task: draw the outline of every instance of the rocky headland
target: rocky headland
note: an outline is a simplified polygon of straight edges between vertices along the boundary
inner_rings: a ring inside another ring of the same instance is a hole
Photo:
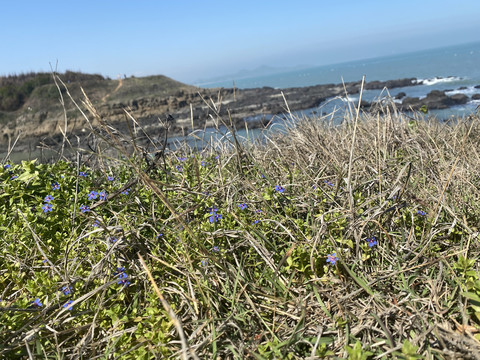
[[[61,141],[64,132],[70,139],[81,139],[91,132],[88,128],[98,126],[100,121],[107,122],[121,132],[128,132],[132,117],[142,126],[150,138],[163,138],[167,130],[169,136],[184,134],[192,130],[192,122],[195,129],[214,126],[215,119],[222,118],[240,128],[244,128],[245,119],[256,118],[248,124],[250,128],[263,126],[262,115],[274,115],[286,112],[286,101],[290,110],[294,111],[315,108],[333,97],[358,94],[361,90],[361,81],[342,84],[328,84],[305,87],[278,89],[267,87],[248,89],[227,89],[223,88],[211,89],[199,88],[183,84],[162,76],[143,78],[129,78],[114,80],[87,79],[57,84],[61,91],[53,84],[43,85],[33,91],[31,95],[18,110],[7,112],[0,112],[1,127],[0,132],[0,150],[4,151],[18,139],[15,151],[23,151],[34,148],[42,143],[54,146]],[[413,98],[404,93],[399,93],[396,97],[396,106],[403,110],[417,110],[425,106],[429,109],[441,109],[465,103],[471,99],[465,94],[448,95],[445,91],[432,91],[424,98]],[[396,80],[367,82],[363,85],[365,90],[401,88],[422,85],[422,81],[414,78]],[[98,116],[89,113],[87,104],[90,101]],[[361,105],[366,111],[373,106],[364,100]],[[78,106],[89,118],[90,124],[71,99],[76,101]],[[87,102],[84,93],[89,97]]]

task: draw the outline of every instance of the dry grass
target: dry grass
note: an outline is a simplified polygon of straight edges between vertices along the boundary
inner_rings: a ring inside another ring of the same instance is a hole
[[[477,145],[480,140],[480,122],[477,116],[447,124],[431,120],[413,119],[385,108],[375,115],[362,113],[358,122],[348,114],[341,126],[328,126],[325,119],[301,119],[283,135],[270,135],[263,145],[212,146],[199,153],[190,148],[170,155],[159,149],[155,160],[129,140],[135,157],[107,158],[101,150],[103,140],[123,152],[125,141],[104,123],[98,151],[89,160],[104,178],[113,170],[130,174],[123,187],[106,202],[95,205],[97,214],[104,210],[101,231],[90,234],[78,233],[82,225],[73,225],[70,240],[91,255],[80,261],[93,263],[95,269],[81,285],[88,292],[78,295],[74,304],[90,310],[85,322],[75,322],[61,308],[55,318],[22,325],[13,336],[0,328],[5,345],[0,354],[31,353],[33,344],[25,334],[31,327],[50,327],[66,333],[45,355],[72,358],[178,358],[318,359],[327,357],[424,359],[478,359],[480,352],[479,332],[480,306],[475,297],[480,295],[478,226],[480,217],[480,159]],[[108,278],[109,262],[120,259],[127,267],[133,283],[122,290],[126,296],[119,298],[107,289],[110,283],[95,287],[93,279]],[[113,223],[123,229],[124,240],[104,254],[92,248],[96,238],[110,236]],[[151,322],[148,311],[158,296],[166,310],[155,315],[171,321],[169,326],[153,327],[153,336],[140,326]],[[123,321],[107,322],[106,308],[122,303]],[[120,191],[137,184],[130,202],[116,204]],[[60,256],[49,271],[72,277],[62,266],[70,261]],[[210,224],[208,210],[216,206],[222,218]],[[339,258],[333,266],[325,261],[332,252]],[[370,247],[366,239],[374,237],[377,245]],[[237,207],[244,202],[249,206],[244,212]],[[15,255],[3,259],[11,262]],[[90,241],[82,246],[82,238]]]

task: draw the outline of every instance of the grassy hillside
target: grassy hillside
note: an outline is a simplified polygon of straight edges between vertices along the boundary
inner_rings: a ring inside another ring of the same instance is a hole
[[[328,118],[300,121],[285,134],[269,138],[265,145],[214,145],[201,152],[185,149],[166,154],[159,150],[154,158],[139,148],[134,156],[121,155],[123,142],[105,128],[105,136],[95,152],[74,162],[4,164],[0,172],[0,357],[10,358],[148,359],[152,358],[255,359],[389,358],[394,359],[478,359],[480,322],[479,231],[480,208],[479,117],[448,124],[423,121],[388,112],[380,116],[348,116],[338,128],[326,125]],[[118,149],[120,156],[104,156],[107,145]]]
[[[79,99],[83,98],[81,87],[95,105],[124,103],[147,97],[166,97],[174,95],[181,91],[193,91],[197,88],[179,82],[161,75],[136,78],[116,79],[112,80],[96,74],[88,74],[68,71],[63,74],[59,74],[59,78],[63,81],[74,98]],[[52,74],[44,73],[27,73],[29,74],[14,75],[6,77],[0,77],[0,123],[7,123],[22,114],[33,110],[38,113],[47,112],[51,115],[64,110],[59,100],[60,96],[57,86],[54,82]],[[67,102],[67,110],[71,110],[72,106]],[[60,84],[63,95],[66,89]]]

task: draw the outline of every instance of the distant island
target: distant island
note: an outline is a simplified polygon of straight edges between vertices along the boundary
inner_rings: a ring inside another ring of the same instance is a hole
[[[166,130],[164,124],[168,123],[169,136],[183,134],[191,130],[193,116],[194,129],[214,126],[211,114],[229,117],[237,127],[244,128],[245,119],[254,118],[258,120],[249,122],[249,128],[264,126],[260,118],[285,113],[284,96],[291,111],[316,108],[332,97],[358,94],[361,90],[361,81],[342,84],[328,84],[305,87],[278,89],[267,87],[248,89],[219,88],[211,89],[200,88],[182,83],[161,75],[137,78],[133,77],[114,79],[106,78],[100,75],[68,71],[63,74],[58,74],[57,84],[50,73],[32,73],[0,77],[0,150],[4,151],[18,139],[16,150],[21,151],[37,146],[42,142],[53,145],[61,140],[67,116],[67,136],[84,136],[89,125],[82,114],[75,106],[68,95],[85,111],[83,90],[102,119],[118,127],[119,131],[126,130],[126,110],[139,123],[147,129],[150,137],[163,136]],[[435,90],[429,93],[425,98],[411,97],[404,93],[399,93],[394,101],[400,110],[441,109],[467,103],[471,98],[464,94],[447,95],[444,91]],[[365,82],[364,90],[407,87],[424,84],[422,79],[407,78],[394,80]],[[366,111],[372,107],[371,103],[363,101],[360,106]],[[214,111],[211,107],[212,102],[218,108]],[[475,93],[472,97],[480,98],[480,94]],[[65,107],[60,103],[63,98]],[[93,126],[96,120],[92,116]]]

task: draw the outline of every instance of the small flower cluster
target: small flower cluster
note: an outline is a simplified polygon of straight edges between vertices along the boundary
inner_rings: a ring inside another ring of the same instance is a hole
[[[209,222],[212,223],[216,222],[222,219],[222,215],[217,213],[218,209],[214,207],[212,208],[210,208],[210,212],[208,213],[212,216],[209,217]]]
[[[49,212],[53,210],[53,205],[49,203],[53,200],[54,200],[54,196],[50,195],[47,195],[44,199],[44,204],[42,207],[43,212],[45,213]],[[56,184],[58,184],[57,182]],[[52,186],[53,188],[53,185]]]
[[[67,296],[68,295],[70,295],[73,289],[72,286],[63,286],[61,290],[59,291],[63,292],[63,294]]]
[[[63,308],[65,308],[70,311],[73,309],[73,306],[70,305],[73,303],[73,300],[68,300],[63,306]]]
[[[117,271],[112,274],[118,278],[117,284],[120,284],[124,286],[125,287],[129,285],[130,283],[131,282],[126,279],[128,279],[128,275],[126,274],[124,266],[120,268],[117,268]]]

